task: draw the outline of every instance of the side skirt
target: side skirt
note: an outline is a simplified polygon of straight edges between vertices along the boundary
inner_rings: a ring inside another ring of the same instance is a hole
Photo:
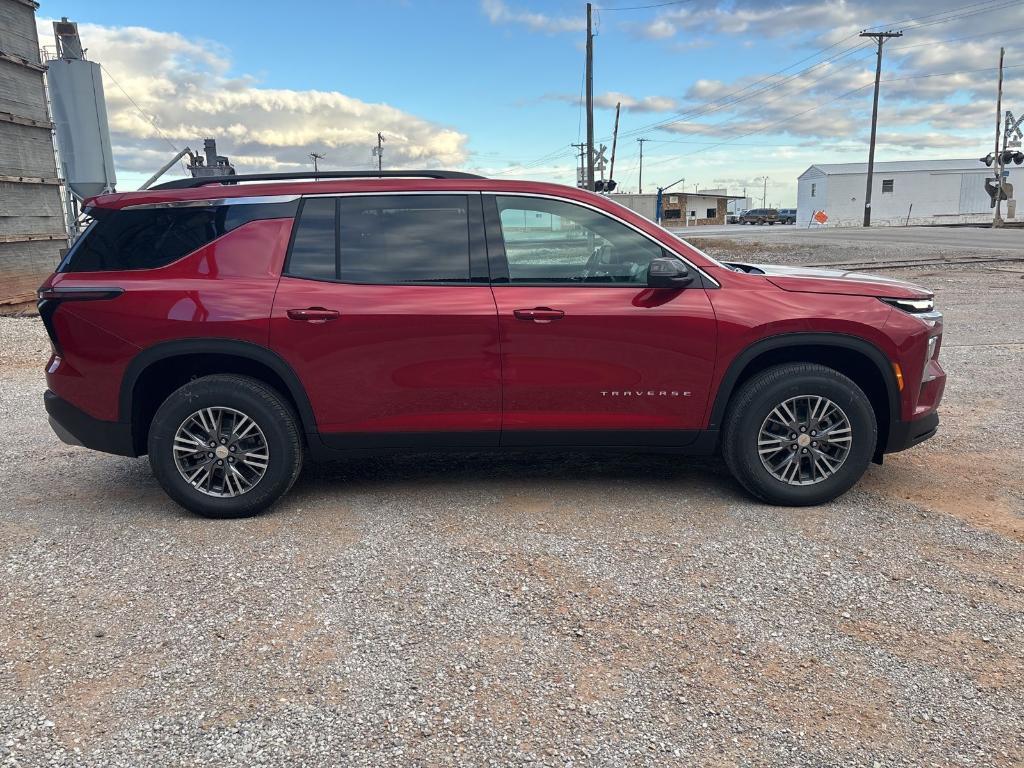
[[[347,456],[355,457],[410,452],[522,451],[577,450],[581,452],[670,453],[682,455],[711,455],[718,450],[719,434],[717,430],[571,431],[553,431],[418,433],[307,433],[309,455],[314,460],[327,461]]]

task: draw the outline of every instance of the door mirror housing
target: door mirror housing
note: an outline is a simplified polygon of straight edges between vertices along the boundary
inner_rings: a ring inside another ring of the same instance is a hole
[[[650,262],[648,270],[648,288],[657,288],[680,289],[692,284],[695,278],[685,263],[677,259],[669,257],[655,258]]]

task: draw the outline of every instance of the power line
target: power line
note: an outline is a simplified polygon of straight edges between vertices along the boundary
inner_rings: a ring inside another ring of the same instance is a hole
[[[630,6],[622,7],[597,7],[596,10],[605,11],[621,11],[645,9],[656,8],[686,4],[695,0],[672,0],[668,2],[663,2],[645,5]]]
[[[985,0],[925,15],[867,27],[867,30],[875,30],[884,27],[893,27],[900,26],[905,29],[915,29],[921,27],[944,23],[1006,7],[1019,3],[1021,0]],[[919,21],[923,23],[905,26]],[[934,17],[945,17],[939,19]],[[988,6],[980,8],[978,6]],[[923,21],[930,19],[933,21]]]
[[[179,151],[172,141],[164,133],[157,124],[154,118],[150,116],[145,112],[112,75],[106,67],[101,64],[101,69],[127,98],[143,118],[146,119],[159,134],[176,152]]]
[[[981,68],[948,72],[932,73],[902,77],[889,78],[880,81],[884,83],[918,79],[925,79],[935,77],[939,77],[986,72],[996,71],[999,67],[987,67]],[[1024,67],[1024,63],[1019,65],[1005,65],[1002,69],[1010,69]]]
[[[719,147],[732,144],[739,139],[765,132],[780,125],[793,121],[800,117],[823,108],[854,94],[873,87],[874,82],[870,82],[856,88],[849,90],[830,100],[772,122],[730,139],[726,139],[707,147],[683,154],[670,156],[658,161],[647,163],[647,166],[660,165],[670,161],[692,156]],[[930,77],[986,71],[995,71],[996,67],[946,73],[933,73],[908,77],[887,79],[881,81],[922,79]],[[1004,69],[1024,67],[1024,64],[1019,65],[1005,66]]]
[[[860,33],[854,33],[774,73],[765,76],[744,87],[725,95],[709,105],[682,113],[671,118],[646,125],[623,134],[628,137],[637,133],[663,127],[686,118],[701,116],[715,112],[791,81],[825,64],[838,60],[870,46],[860,45],[846,49],[803,70],[729,102],[721,103],[712,109],[711,106],[731,96],[738,95],[751,88],[783,73],[802,63],[838,46],[850,39],[858,37]],[[1020,2],[1020,0],[985,0],[936,13],[912,18],[886,25],[878,25],[867,29],[875,29],[881,26],[895,26],[909,22],[931,19],[942,14],[945,18],[929,21],[913,27],[928,26],[946,23],[968,16],[1000,9]],[[988,7],[978,8],[983,5]]]
[[[179,152],[178,148],[162,130],[156,122],[155,118],[147,114],[137,103],[132,97],[120,84],[103,64],[100,64],[102,72],[106,74],[115,85],[125,96],[140,114],[157,132],[169,145],[177,154]],[[183,160],[179,160],[183,175],[188,175],[188,170]]]
[[[923,42],[905,45],[892,46],[888,51],[897,51],[925,46],[929,46],[952,42],[956,42],[969,39],[1005,34],[1024,30],[1024,26],[1014,28],[993,30],[975,34],[952,38],[937,40],[928,40]]]
[[[718,112],[736,104],[785,85],[825,65],[870,48],[870,45],[857,45],[842,50],[800,71],[773,82],[769,81],[804,63],[840,46],[849,40],[857,37],[859,33],[855,33],[812,53],[775,72],[764,76],[747,85],[727,93],[710,103],[681,112],[676,113],[672,116],[631,130],[622,134],[623,139],[651,130],[660,129],[672,124]],[[943,11],[867,28],[874,29],[884,26],[894,26],[914,22],[923,22],[913,28],[943,24],[965,17],[1000,9],[1016,4],[1020,0],[983,0]],[[553,159],[552,155],[560,155],[566,152],[562,147],[552,152],[518,167],[526,169],[539,166]],[[672,3],[658,3],[647,6],[632,6],[617,8],[604,8],[600,10],[626,10],[682,4],[682,1]],[[951,42],[975,36],[903,46],[895,46],[890,50],[897,50],[944,42]],[[768,83],[765,87],[750,91],[762,83]],[[1004,32],[1018,31],[1015,29],[1003,30]],[[809,87],[821,83],[819,79]],[[978,36],[997,33],[982,33]],[[743,137],[748,133],[727,141]],[[881,82],[889,82],[890,78]],[[939,76],[935,74],[926,77]],[[832,103],[831,101],[820,106]]]
[[[780,74],[796,65],[791,65],[779,71],[763,77],[716,100],[691,110],[677,113],[671,117],[629,131],[623,135],[629,137],[650,130],[658,129],[696,117],[702,117],[722,110],[779,87],[795,80],[826,64],[834,62],[871,46],[860,44],[844,50],[805,69],[756,90],[744,94],[743,92]],[[725,100],[733,96],[732,100]]]

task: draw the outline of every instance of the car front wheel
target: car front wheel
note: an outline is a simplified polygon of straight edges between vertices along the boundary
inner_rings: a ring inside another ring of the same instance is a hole
[[[162,404],[155,415],[149,431],[148,450],[151,467],[158,481],[169,496],[186,509],[202,516],[216,518],[232,518],[254,515],[266,509],[291,488],[302,468],[303,444],[296,418],[290,406],[275,390],[256,379],[235,375],[211,375],[192,380],[172,393]]]
[[[871,402],[857,384],[839,372],[820,364],[782,364],[765,370],[744,383],[732,399],[723,428],[723,455],[734,477],[752,494],[769,503],[797,506],[821,504],[834,499],[849,490],[864,473],[874,452],[877,438],[877,425]]]

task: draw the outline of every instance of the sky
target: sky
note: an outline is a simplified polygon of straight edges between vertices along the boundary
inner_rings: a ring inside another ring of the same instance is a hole
[[[41,46],[53,48],[51,20],[63,16],[78,22],[88,58],[101,64],[120,190],[133,189],[185,145],[198,149],[210,135],[241,172],[311,170],[311,151],[324,155],[320,169],[375,168],[376,132],[384,134],[384,168],[455,168],[492,176],[576,183],[576,144],[587,136],[582,102],[585,40],[585,3],[574,0],[313,0],[293,4],[258,0],[177,0],[173,3],[132,0],[42,0],[37,14]],[[866,161],[875,60],[874,42],[857,36],[861,31],[902,30],[905,36],[885,43],[876,160],[981,157],[993,148],[998,48],[1006,46],[1004,107],[1024,112],[1024,0],[727,0],[609,0],[594,4],[595,135],[610,156],[616,102],[622,104],[614,174],[621,191],[638,191],[642,137],[644,192],[675,183],[675,189],[722,188],[782,207],[795,207],[797,177],[813,163]]]

